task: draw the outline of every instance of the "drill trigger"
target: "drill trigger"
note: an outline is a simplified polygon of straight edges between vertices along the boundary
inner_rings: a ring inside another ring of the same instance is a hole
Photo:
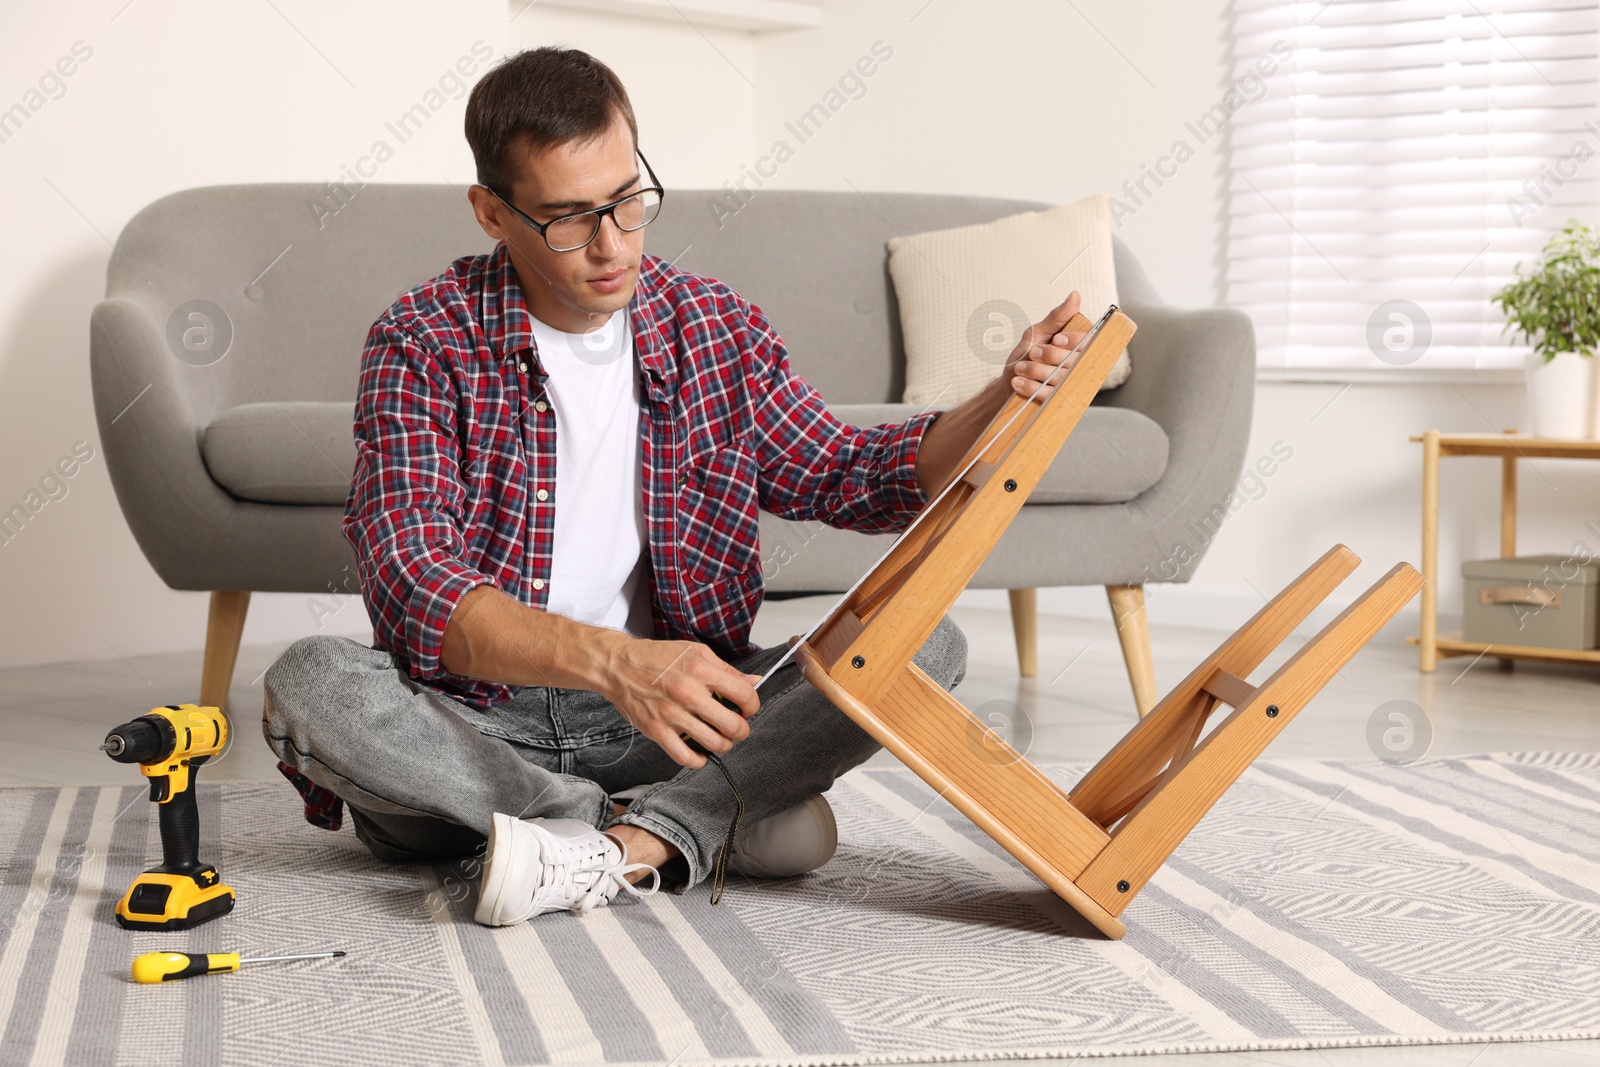
[[[148,799],[153,802],[163,803],[167,800],[170,783],[170,778],[166,776],[150,776],[149,780],[150,790]]]

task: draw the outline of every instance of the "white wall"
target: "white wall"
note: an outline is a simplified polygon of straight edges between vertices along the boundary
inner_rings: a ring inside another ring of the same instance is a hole
[[[893,53],[866,82],[866,94],[848,103],[779,171],[773,185],[800,188],[891,190],[1004,196],[1062,202],[1117,189],[1167,149],[1188,116],[1220,93],[1218,0],[1163,3],[1156,21],[1145,6],[1090,0],[1076,4],[1093,19],[1098,33],[1067,5],[1048,0],[981,5],[964,0],[857,3],[829,0],[818,32],[763,35],[758,46],[759,75],[754,140],[761,150],[786,133],[784,125],[817,102],[879,40]],[[1153,282],[1180,303],[1209,303],[1216,246],[1217,157],[1213,148],[1192,161],[1122,227],[1122,235],[1147,254]]]
[[[669,187],[693,187],[719,184],[728,173],[735,173],[748,152],[758,74],[757,36],[752,33],[664,20],[632,18],[533,5],[523,8],[520,0],[512,0],[511,45],[516,49],[553,45],[581,48],[602,59],[615,70],[628,89],[640,130],[641,146],[661,180]]]
[[[202,647],[205,595],[167,591],[144,561],[121,516],[99,455],[87,373],[88,313],[103,291],[108,243],[137,209],[173,190],[223,181],[330,180],[479,39],[496,53],[549,42],[583,46],[614,66],[630,87],[647,152],[669,186],[717,186],[734,179],[879,40],[893,54],[771,181],[780,187],[954,192],[1066,201],[1136,179],[1225,88],[1223,0],[1117,6],[1108,0],[1017,0],[982,6],[963,0],[825,0],[820,30],[759,34],[483,0],[444,6],[409,0],[327,7],[296,0],[240,7],[113,0],[88,13],[37,4],[11,16],[0,42],[0,109],[22,100],[44,70],[81,40],[93,53],[0,149],[0,191],[5,197],[0,263],[0,388],[9,416],[0,426],[0,509],[25,500],[52,464],[83,439],[97,454],[0,554],[0,665]],[[1261,385],[1250,456],[1285,441],[1295,455],[1224,528],[1191,585],[1152,593],[1154,619],[1231,626],[1336,540],[1365,556],[1363,585],[1398,559],[1418,560],[1419,449],[1405,438],[1429,426],[1476,431],[1523,424],[1521,390],[1490,385]],[[1194,306],[1216,302],[1222,157],[1210,142],[1120,228],[1167,300]],[[1525,549],[1563,551],[1600,517],[1600,469],[1571,462],[1537,461],[1523,470]],[[1460,559],[1496,554],[1495,464],[1464,459],[1445,461],[1444,607],[1459,610],[1452,574]],[[452,101],[380,172],[377,181],[471,181],[459,99]],[[316,629],[315,605],[305,596],[257,595],[244,640],[283,640]],[[1045,609],[1104,614],[1097,590],[1048,592]],[[366,634],[359,600],[343,600],[325,631]]]
[[[145,561],[120,513],[100,451],[89,386],[88,333],[90,310],[103,293],[110,242],[139,208],[177,189],[228,182],[332,180],[382,135],[384,122],[421,99],[477,41],[504,55],[508,38],[506,10],[500,0],[471,0],[444,6],[418,0],[331,6],[300,0],[239,5],[111,0],[85,5],[24,5],[8,12],[0,50],[0,110],[21,103],[29,115],[0,145],[0,365],[0,393],[8,416],[0,424],[0,510],[41,500],[39,480],[81,440],[94,452],[0,553],[0,665],[200,648],[204,640],[206,594],[169,591]],[[460,134],[465,86],[379,171],[376,181],[472,181],[471,156]],[[315,631],[316,619],[305,595],[257,595],[244,640],[272,640]],[[325,625],[328,632],[369,633],[360,603],[345,599]],[[39,79],[75,47],[86,56],[64,80]]]
[[[894,54],[772,180],[772,186],[984,194],[1064,202],[1097,192],[1116,194],[1183,138],[1196,154],[1150,196],[1118,227],[1161,294],[1175,305],[1201,306],[1219,303],[1224,154],[1221,137],[1202,143],[1184,124],[1221,99],[1235,72],[1227,68],[1226,0],[1131,4],[1099,0],[1023,0],[987,5],[945,0],[868,3],[828,0],[820,31],[760,37],[754,152],[763,152],[789,121],[819,100],[848,66],[882,40]],[[1406,439],[1430,427],[1473,433],[1526,425],[1521,386],[1462,383],[1359,385],[1263,382],[1259,387],[1249,459],[1268,454],[1281,441],[1294,456],[1230,519],[1187,586],[1152,587],[1148,595],[1154,621],[1233,628],[1336,541],[1349,544],[1366,562],[1330,604],[1334,610],[1401,559],[1420,564],[1420,446]],[[1600,553],[1600,463],[1539,460],[1523,464],[1521,550],[1561,552],[1585,538],[1591,554]],[[1459,561],[1498,554],[1498,463],[1484,459],[1450,459],[1444,463],[1440,606],[1447,617],[1459,614]],[[1042,610],[1106,617],[1109,611],[1099,590],[1054,590],[1041,595]],[[1415,632],[1415,603],[1396,622],[1391,632]],[[1001,607],[1004,595],[974,591],[966,601]],[[1283,93],[1283,83],[1269,79],[1269,92]]]
[[[371,0],[331,8],[301,0],[242,5],[112,0],[92,7],[36,5],[8,14],[0,46],[0,110],[21,103],[28,117],[0,143],[0,198],[9,206],[0,220],[0,254],[0,389],[9,417],[0,423],[0,512],[18,503],[36,512],[18,536],[0,547],[0,666],[202,648],[207,594],[170,591],[147,564],[122,517],[100,453],[88,376],[88,315],[102,294],[110,243],[139,208],[177,189],[228,182],[335,180],[384,133],[383,123],[416,103],[480,40],[497,58],[516,48],[559,41],[602,54],[635,89],[640,121],[661,135],[649,143],[652,162],[680,183],[713,184],[747,152],[754,90],[732,67],[688,57],[713,45],[751,75],[756,39],[747,33],[611,18],[494,0],[434,4],[423,0]],[[474,168],[461,130],[467,84],[463,84],[372,179],[381,182],[472,182]],[[357,597],[259,594],[253,596],[245,642],[283,641],[316,630],[371,638],[363,606]],[[78,441],[91,457],[68,479],[39,484]],[[38,80],[76,45],[82,60],[65,62],[69,77]]]

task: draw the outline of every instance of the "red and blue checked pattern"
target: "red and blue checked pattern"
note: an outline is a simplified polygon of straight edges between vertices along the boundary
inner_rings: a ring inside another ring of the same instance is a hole
[[[507,701],[521,688],[453,674],[439,662],[443,633],[458,600],[486,581],[541,611],[547,606],[552,551],[557,430],[518,277],[503,242],[491,253],[456,260],[445,273],[401,296],[370,329],[362,359],[354,430],[358,458],[341,528],[354,547],[376,647],[390,651],[412,678],[481,709]],[[846,425],[828,413],[818,392],[791,370],[785,347],[759,309],[725,286],[646,255],[629,315],[644,388],[640,421],[643,501],[655,637],[698,640],[729,656],[754,651],[748,636],[763,593],[757,511],[876,534],[903,530],[926,500],[914,476],[916,451],[936,411],[868,429]],[[342,813],[337,799],[283,766],[306,800],[308,822],[336,828]]]
[[[439,662],[444,630],[460,597],[485,582],[542,611],[548,603],[552,551],[557,430],[518,278],[503,242],[491,253],[456,260],[445,273],[403,295],[370,329],[362,358],[354,430],[358,457],[341,527],[358,557],[362,592],[380,647],[414,678],[480,709],[510,700],[520,688],[457,675]],[[915,453],[936,412],[868,429],[846,425],[827,413],[820,395],[791,370],[785,347],[760,310],[724,285],[645,255],[630,317],[643,384],[640,426],[643,496],[655,637],[698,640],[729,656],[754,651],[748,636],[763,594],[757,511],[876,534],[903,529],[927,500],[915,478]],[[338,798],[302,790],[309,822],[338,826]]]
[[[317,785],[297,770],[280,760],[277,767],[302,796],[304,803],[304,818],[313,825],[333,831],[340,829],[343,819],[343,801],[331,791]]]

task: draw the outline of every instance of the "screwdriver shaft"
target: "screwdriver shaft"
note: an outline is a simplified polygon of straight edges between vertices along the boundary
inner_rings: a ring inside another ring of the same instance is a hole
[[[334,958],[346,955],[344,951],[329,952],[308,954],[275,956],[267,957],[241,958],[241,965],[246,963],[269,962],[308,959]]]

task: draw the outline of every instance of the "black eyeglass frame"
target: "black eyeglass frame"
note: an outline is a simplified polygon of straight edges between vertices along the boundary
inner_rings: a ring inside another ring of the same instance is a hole
[[[512,204],[508,198],[492,187],[484,186],[525,223],[538,233],[552,252],[561,253],[582,250],[598,236],[605,217],[609,216],[621,232],[634,232],[647,226],[658,216],[665,199],[665,191],[643,153],[636,149],[636,153],[644,164],[651,183],[610,203],[560,216],[547,223],[540,223]],[[566,249],[555,249],[550,243],[547,232],[551,226],[586,215],[597,215],[594,229],[589,238],[582,244]],[[613,214],[618,206],[647,192],[654,192],[658,198],[656,214],[638,226],[630,228],[622,225]]]

